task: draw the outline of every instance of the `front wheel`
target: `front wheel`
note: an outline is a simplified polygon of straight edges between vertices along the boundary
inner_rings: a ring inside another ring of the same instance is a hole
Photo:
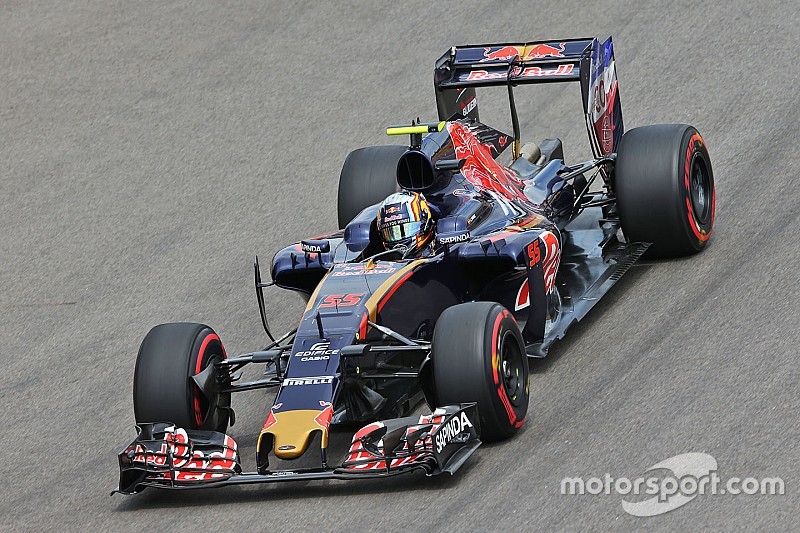
[[[437,321],[434,332],[432,358],[436,400],[440,406],[470,402],[477,402],[481,428],[481,439],[488,442],[506,439],[515,434],[522,425],[527,413],[529,397],[529,375],[528,362],[520,329],[510,312],[501,305],[493,302],[471,302],[453,306],[445,310]]]
[[[225,394],[201,391],[192,378],[214,363],[223,360],[226,356],[223,346],[217,334],[207,325],[188,323],[169,323],[153,327],[143,341],[138,354],[135,370],[133,392],[135,418],[137,423],[169,422],[185,429],[206,429],[225,433],[229,419],[230,393]]]
[[[715,209],[715,190],[713,170],[705,142],[694,127],[682,124],[644,126],[630,130],[624,134],[620,143],[614,176],[614,184],[622,227],[629,240],[652,243],[647,255],[654,257],[677,257],[699,252],[705,247],[713,229]]]

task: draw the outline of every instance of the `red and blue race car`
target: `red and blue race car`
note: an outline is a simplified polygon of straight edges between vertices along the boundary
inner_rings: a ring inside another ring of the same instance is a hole
[[[229,358],[218,336],[205,324],[174,323],[155,326],[139,349],[134,378],[134,408],[139,434],[119,455],[121,493],[132,494],[150,486],[176,489],[297,480],[381,477],[419,469],[431,474],[456,471],[482,442],[511,438],[525,422],[529,400],[529,358],[544,358],[553,342],[563,337],[641,256],[670,257],[692,254],[705,248],[713,228],[715,195],[712,167],[704,139],[688,125],[645,126],[624,132],[612,42],[609,38],[453,47],[436,62],[434,76],[439,121],[391,126],[387,133],[410,136],[409,146],[380,146],[357,149],[348,156],[340,176],[338,202],[339,230],[295,243],[279,251],[271,262],[271,281],[263,281],[257,259],[254,278],[261,318],[270,342],[260,350]],[[567,165],[559,138],[522,144],[513,89],[520,84],[578,81],[593,159]],[[385,246],[376,223],[377,209],[385,197],[400,190],[423,195],[435,220],[434,240],[419,254]],[[254,470],[244,471],[236,442],[227,429],[235,421],[231,394],[261,388],[278,389],[258,436]],[[262,290],[274,286],[297,292],[308,301],[297,328],[277,338],[269,331]],[[479,122],[476,87],[507,86],[513,131],[508,135]],[[359,424],[344,458],[328,457],[330,427]],[[292,460],[311,452],[318,454],[318,466],[287,471],[270,468],[270,457]],[[266,364],[266,376],[254,381],[241,381],[241,368]],[[506,167],[497,158],[510,149],[512,161]],[[412,414],[423,400],[431,414]]]

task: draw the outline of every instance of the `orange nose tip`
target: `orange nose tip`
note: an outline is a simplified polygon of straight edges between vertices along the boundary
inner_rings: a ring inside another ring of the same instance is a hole
[[[262,431],[259,437],[257,448],[260,452],[263,440],[268,436],[272,437],[273,452],[277,458],[288,460],[295,459],[304,454],[315,431],[322,431],[321,447],[327,447],[327,427],[320,424],[319,416],[322,411],[312,410],[295,410],[272,414],[276,421],[267,429]]]

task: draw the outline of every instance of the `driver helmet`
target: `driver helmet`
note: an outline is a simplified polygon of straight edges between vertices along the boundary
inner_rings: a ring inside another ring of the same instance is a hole
[[[391,195],[384,200],[379,209],[377,219],[377,225],[383,244],[387,250],[399,247],[405,247],[407,252],[421,248],[428,243],[433,234],[433,218],[431,210],[424,196],[416,192],[402,191]]]

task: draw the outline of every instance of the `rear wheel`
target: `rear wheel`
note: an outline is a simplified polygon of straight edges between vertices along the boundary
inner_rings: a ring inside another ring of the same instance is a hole
[[[226,356],[222,343],[216,333],[206,325],[189,323],[170,323],[156,326],[147,334],[141,345],[136,362],[133,390],[134,410],[137,423],[169,422],[186,429],[205,429],[223,432],[227,429],[229,416],[230,394],[209,393],[205,395],[191,378],[216,362],[223,360]]]
[[[644,126],[628,131],[623,135],[618,151],[614,180],[620,217],[623,229],[629,240],[652,243],[647,255],[654,257],[675,257],[696,253],[705,247],[713,229],[715,202],[715,190],[712,166],[705,142],[695,128],[686,124]]]
[[[444,311],[436,323],[433,340],[433,369],[436,398],[439,406],[477,401],[481,427],[481,439],[488,442],[509,438],[516,433],[523,423],[528,409],[529,391],[529,373],[527,357],[519,328],[511,313],[501,305],[493,302],[471,302],[450,307]]]
[[[338,219],[339,227],[343,228],[357,215],[364,209],[380,202],[398,189],[396,176],[398,160],[408,149],[403,146],[376,146],[362,148],[352,151],[345,160],[340,177],[338,192]]]

